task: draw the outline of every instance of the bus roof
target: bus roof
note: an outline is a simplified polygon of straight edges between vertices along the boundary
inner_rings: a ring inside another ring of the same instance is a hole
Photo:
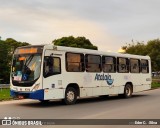
[[[127,54],[112,52],[104,51],[106,52],[102,51],[95,50],[80,48],[67,47],[63,46],[57,46],[50,44],[48,45],[44,45],[44,48],[47,49],[62,51],[71,52],[80,53],[89,54],[104,55],[111,56],[120,57],[135,58],[146,59],[150,59],[150,58],[149,56],[135,55],[131,54]]]

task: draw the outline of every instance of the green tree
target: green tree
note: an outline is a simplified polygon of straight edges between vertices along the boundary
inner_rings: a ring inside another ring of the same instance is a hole
[[[13,53],[17,47],[23,47],[21,46],[31,45],[29,43],[16,41],[16,40],[11,38],[7,38],[5,41],[6,44],[9,45],[10,49],[10,53],[13,54]]]
[[[29,45],[29,43],[23,42],[19,42],[11,38],[7,38],[6,40],[0,40],[0,79],[4,80],[3,81],[3,83],[9,83],[9,77],[10,73],[11,65],[12,56],[14,51],[17,47]]]
[[[148,54],[151,58],[152,67],[153,71],[160,71],[160,40],[159,39],[155,39],[155,40],[148,41],[147,45],[146,46],[146,50],[148,53]]]
[[[129,44],[125,46],[122,46],[122,49],[126,51],[124,52],[130,54],[143,55],[147,55],[146,46],[143,42],[138,42],[134,43],[132,40],[132,44]]]
[[[72,47],[83,48],[87,49],[91,49],[98,50],[98,47],[93,45],[89,40],[89,39],[84,38],[86,37],[78,37],[76,38],[72,36],[68,36],[70,37],[61,37],[63,38],[53,40],[52,43],[55,45],[61,46]]]
[[[2,84],[4,82],[5,83],[10,80],[9,79],[10,65],[9,67],[10,59],[11,59],[8,53],[9,53],[9,47],[5,42],[5,41],[0,40],[0,79]]]
[[[125,50],[125,53],[140,55],[149,55],[151,57],[152,71],[160,71],[160,51],[159,53],[160,49],[160,40],[158,39],[153,39],[155,40],[151,40],[147,42],[147,44],[137,42],[136,45],[133,41],[132,43],[125,46],[122,46],[122,49]]]

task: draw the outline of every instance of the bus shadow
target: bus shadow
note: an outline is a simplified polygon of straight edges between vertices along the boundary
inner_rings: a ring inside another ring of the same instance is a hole
[[[100,102],[104,102],[118,100],[129,100],[137,98],[145,97],[149,95],[134,95],[130,98],[123,98],[117,95],[118,96],[112,96],[104,97],[100,97],[88,98],[80,99],[76,102],[79,104],[88,103]]]
[[[37,107],[41,108],[50,107],[62,106],[65,104],[61,101],[50,101],[46,103],[42,103],[38,101],[33,101],[35,102],[29,102],[17,104],[18,106],[31,107],[39,108]]]
[[[97,103],[101,102],[105,102],[117,100],[132,100],[132,99],[144,97],[148,96],[150,95],[140,95],[136,94],[138,95],[133,95],[132,97],[127,99],[119,97],[120,96],[116,96],[102,97],[96,97],[88,98],[78,99],[75,105],[86,104],[90,104],[94,103],[98,102]],[[25,106],[29,107],[33,107],[37,108],[37,107],[41,108],[46,107],[53,107],[62,106],[60,107],[64,106],[62,107],[68,106],[66,105],[60,100],[58,101],[50,101],[47,103],[42,103],[38,101],[33,102],[29,102],[17,104],[18,106],[22,106],[27,107]]]

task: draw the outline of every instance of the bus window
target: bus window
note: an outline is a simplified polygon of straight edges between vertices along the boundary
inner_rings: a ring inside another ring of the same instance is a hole
[[[61,72],[61,67],[60,58],[58,57],[54,57],[53,60],[54,58],[53,63],[53,73],[56,74],[60,74]]]
[[[88,53],[85,57],[87,58],[85,58],[86,62],[86,71],[89,72],[101,72],[101,56],[97,55],[88,55]]]
[[[118,62],[117,60],[118,64],[117,67],[118,65],[118,72],[121,73],[128,73],[129,71],[129,62],[128,58],[118,58]]]
[[[66,56],[66,70],[69,72],[83,72],[84,70],[84,55],[83,54],[75,53],[67,53]]]
[[[141,72],[144,73],[149,73],[149,66],[148,68],[149,64],[148,66],[148,60],[141,60]]]
[[[52,75],[61,74],[61,61],[59,57],[50,57],[46,56],[48,57],[44,57],[44,67],[43,71],[44,77],[47,77]]]
[[[103,56],[102,58],[103,72],[108,72],[109,74],[109,72],[113,73],[116,72],[116,58],[114,57],[107,56]]]
[[[140,71],[140,61],[137,59],[130,59],[130,72],[133,73],[139,73]]]

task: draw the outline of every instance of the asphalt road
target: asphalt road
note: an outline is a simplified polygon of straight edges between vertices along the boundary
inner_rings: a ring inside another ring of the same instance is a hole
[[[19,117],[22,119],[160,119],[160,89],[156,89],[154,90],[146,91],[138,93],[135,93],[132,98],[126,99],[119,98],[118,96],[113,96],[105,99],[97,97],[95,98],[78,100],[77,104],[68,106],[64,105],[63,105],[61,101],[52,101],[48,104],[42,105],[44,104],[39,103],[39,101],[29,100],[22,100],[8,101],[0,102],[0,119],[3,119],[5,117]],[[85,126],[88,127],[93,127],[91,126]],[[123,126],[124,128],[128,126]],[[55,126],[58,127],[62,127],[60,126]],[[47,126],[45,127],[49,127],[51,126]],[[80,127],[82,126],[78,126],[76,127]],[[153,127],[157,127],[159,126],[155,126]],[[114,126],[109,126],[112,127]]]

